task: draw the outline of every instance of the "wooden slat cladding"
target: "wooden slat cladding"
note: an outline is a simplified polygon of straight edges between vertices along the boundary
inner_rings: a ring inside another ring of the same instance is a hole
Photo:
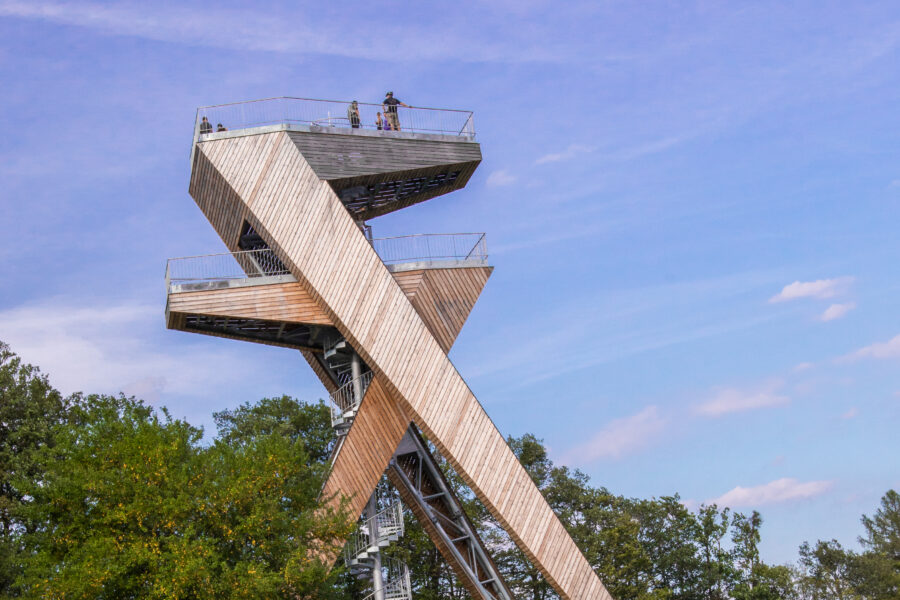
[[[410,420],[390,396],[382,380],[384,376],[375,376],[367,389],[358,413],[337,455],[322,493],[324,498],[338,500],[342,495],[349,498],[351,511],[355,516],[361,514],[376,485],[386,469],[393,454],[407,430]]]
[[[412,293],[407,293],[413,306],[445,353],[449,351],[469,315],[492,271],[492,267],[475,267],[451,269],[432,269],[413,272],[422,274]]]
[[[300,283],[289,282],[209,290],[173,293],[169,295],[169,329],[184,329],[183,314],[213,315],[295,323],[333,325],[328,316],[323,312]],[[492,272],[492,267],[423,269],[393,273],[393,277],[410,300],[425,324],[438,341],[444,351],[448,353]]]
[[[359,186],[373,186],[391,181],[430,178],[442,174],[457,173],[456,178],[449,184],[399,198],[383,205],[370,207],[355,214],[355,218],[365,220],[386,214],[464,187],[481,160],[480,145],[474,142],[421,140],[384,137],[302,132],[289,132],[288,134],[318,177],[329,182],[336,191]]]
[[[236,155],[215,147],[220,141],[206,142],[199,147],[234,189],[252,189],[246,198],[247,218],[377,375],[381,383],[403,405],[398,408],[427,434],[479,498],[564,599],[603,600],[610,596],[505,442],[412,305],[368,243],[328,183],[319,179],[286,133],[261,134],[265,168],[257,168],[258,160],[245,163]],[[340,476],[352,479],[370,471],[357,466],[369,458],[359,455]],[[381,424],[371,430],[367,452],[380,436],[395,433],[389,424]],[[365,425],[360,413],[352,429]],[[365,489],[366,485],[350,485],[346,489]]]
[[[202,291],[182,292],[169,295],[169,312],[211,315],[285,322],[327,325],[333,325],[328,316],[319,307],[300,284],[291,282]]]
[[[371,136],[354,136],[305,132],[290,132],[288,134],[318,177],[325,180],[337,180],[384,173],[394,173],[460,163],[480,162],[482,158],[479,144],[475,142],[421,140]]]
[[[191,178],[189,192],[230,251],[237,251],[241,228],[249,212],[246,200],[252,198],[253,186],[270,167],[270,160],[273,154],[275,138],[269,135],[239,137],[210,142],[201,142],[197,146]],[[218,163],[225,161],[231,166],[223,171],[213,167],[213,159]]]

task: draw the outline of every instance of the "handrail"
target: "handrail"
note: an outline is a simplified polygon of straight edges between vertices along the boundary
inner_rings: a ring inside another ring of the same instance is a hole
[[[259,280],[265,277],[281,277],[292,280],[292,273],[271,249],[254,250],[171,258],[167,260],[166,279],[167,290],[173,291],[175,286],[185,285],[217,287],[228,282],[234,282],[227,285],[241,285],[240,280]],[[386,237],[369,240],[382,262],[392,268],[404,263],[426,266],[486,266],[488,257],[485,233],[439,233]]]
[[[382,588],[378,590],[374,590],[364,597],[363,600],[371,600],[378,597],[380,591],[386,600],[408,599],[412,597],[411,592],[411,584],[408,566],[402,561],[385,558],[383,571],[387,571],[387,576],[382,578],[384,582]]]
[[[485,233],[448,233],[446,234],[418,234],[372,239],[371,242],[376,252],[386,265],[394,265],[402,263],[446,263],[450,267],[452,263],[468,266],[473,264],[486,265],[488,258]]]
[[[391,128],[386,114],[381,114],[381,126],[377,125],[378,113],[384,113],[383,105],[378,103],[357,102],[359,120],[351,120],[348,110],[352,102],[283,96],[246,101],[204,106],[197,108],[194,130],[194,144],[216,134],[221,123],[224,132],[277,125],[293,128],[315,127],[331,129],[366,130],[374,134],[391,136],[399,132],[435,134],[470,140],[474,140],[475,134],[473,112],[465,110],[422,107],[409,107],[397,106],[397,121],[390,124],[399,126],[399,129]],[[210,127],[204,131],[201,125],[204,116]]]
[[[167,259],[166,280],[167,289],[171,290],[173,285],[202,284],[267,277],[284,276],[292,276],[288,269],[271,249],[252,250],[174,258]]]
[[[384,508],[375,515],[364,519],[354,531],[346,543],[344,557],[347,564],[364,553],[370,548],[388,540],[393,536],[402,536],[405,532],[405,523],[402,512],[402,505],[398,498],[394,498],[389,505]],[[376,535],[372,535],[371,531],[377,531]]]
[[[333,426],[343,423],[344,415],[348,412],[357,410],[373,377],[373,371],[367,371],[367,372],[349,381],[330,394],[331,417]]]
[[[283,96],[271,97],[246,101],[240,101],[229,103],[210,105],[198,107],[198,109],[206,109],[270,101],[275,100],[294,100],[316,102],[324,102],[349,105],[352,101],[343,100],[321,99],[316,99],[303,97]],[[412,108],[427,110],[472,114],[472,111],[461,109],[453,109],[417,106]],[[373,106],[383,106],[379,103],[374,103],[356,102],[360,105]]]

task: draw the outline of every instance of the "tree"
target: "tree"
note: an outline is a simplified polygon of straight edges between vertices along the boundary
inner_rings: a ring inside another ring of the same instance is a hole
[[[206,448],[200,444],[202,431],[132,399],[92,395],[73,404],[71,424],[57,428],[53,447],[42,449],[43,470],[41,482],[20,481],[32,498],[24,513],[29,521],[41,525],[23,538],[28,554],[20,584],[26,595],[59,598],[331,598],[340,592],[321,552],[337,554],[321,540],[346,539],[351,521],[345,515],[315,510],[324,468],[314,469],[303,443],[274,432],[242,437],[239,444],[221,439]]]
[[[877,509],[873,517],[863,515],[862,522],[867,534],[860,538],[860,542],[870,550],[884,555],[893,561],[900,563],[900,494],[893,490],[889,490],[881,499],[881,507]]]
[[[37,479],[42,471],[38,455],[42,449],[53,444],[52,428],[65,419],[68,401],[50,386],[47,376],[41,374],[38,368],[23,363],[4,342],[0,342],[0,595],[12,594],[11,586],[19,568],[22,536],[28,530],[21,517],[25,494],[19,482]]]
[[[219,441],[228,444],[245,444],[266,435],[275,435],[284,437],[294,442],[303,444],[311,464],[325,464],[328,460],[335,442],[334,432],[331,426],[329,407],[322,401],[315,403],[302,403],[288,396],[283,396],[278,398],[265,398],[254,404],[246,403],[235,409],[218,412],[213,415],[217,428]]]
[[[881,498],[881,505],[872,517],[863,515],[861,520],[866,533],[859,541],[867,551],[851,560],[849,578],[854,587],[863,597],[875,600],[886,600],[900,598],[900,494],[891,489]]]
[[[696,519],[695,540],[698,548],[700,559],[698,590],[699,596],[705,600],[724,600],[728,595],[736,568],[733,564],[733,555],[723,547],[723,540],[729,531],[729,509],[726,508],[720,512],[715,504],[707,506],[701,506],[697,513]]]
[[[814,547],[805,542],[801,546],[799,551],[800,587],[804,598],[811,600],[852,600],[858,598],[848,580],[848,576],[850,568],[850,557],[837,540],[825,541],[819,540]]]

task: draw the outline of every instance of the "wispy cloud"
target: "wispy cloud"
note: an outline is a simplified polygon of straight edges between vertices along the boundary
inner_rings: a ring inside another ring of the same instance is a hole
[[[812,298],[821,299],[830,298],[845,292],[850,285],[854,281],[854,277],[840,277],[842,278],[825,279],[808,282],[804,282],[796,281],[785,286],[781,292],[769,299],[770,304],[803,298]]]
[[[572,144],[562,152],[545,154],[534,161],[536,165],[565,161],[567,161],[583,155],[588,154],[594,151],[594,147],[578,144]]]
[[[738,486],[718,497],[707,501],[707,505],[714,503],[719,506],[738,507],[754,507],[816,497],[828,491],[833,485],[833,481],[814,481],[802,482],[792,478],[782,478],[762,485],[747,487]]]
[[[266,353],[268,349],[250,347],[232,342],[227,345],[199,336],[185,343],[185,339],[175,339],[179,334],[162,330],[162,310],[160,306],[123,302],[100,305],[76,305],[59,299],[0,311],[0,338],[27,362],[37,365],[50,376],[51,383],[65,394],[78,392],[134,395],[153,403],[160,402],[196,411],[208,418],[208,411],[220,409],[239,397],[241,401],[258,398],[257,394],[291,393],[283,377],[275,377],[261,386],[255,374],[260,368],[260,352]]]
[[[695,407],[695,413],[709,417],[717,417],[727,414],[741,412],[782,405],[790,402],[790,398],[777,392],[784,383],[780,380],[776,380],[766,384],[760,388],[749,390],[744,390],[732,388],[719,389],[711,398]]]
[[[719,278],[698,279],[632,288],[572,295],[563,302],[535,317],[531,331],[524,331],[520,324],[509,325],[495,331],[493,335],[510,341],[509,350],[501,354],[483,352],[484,356],[466,367],[466,373],[473,377],[497,376],[502,373],[513,378],[511,386],[531,385],[536,382],[650,351],[732,333],[757,326],[775,317],[768,314],[746,314],[736,318],[733,310],[721,310],[743,301],[755,309],[760,291],[770,287],[780,276],[779,272],[738,272]],[[581,347],[579,354],[545,352],[547,347]]]
[[[493,172],[489,175],[486,181],[486,186],[491,187],[500,187],[510,185],[517,181],[517,177],[504,168]]]
[[[848,420],[856,417],[859,413],[858,407],[852,407],[841,415],[841,419]]]
[[[848,355],[837,360],[844,361],[869,358],[876,359],[883,359],[900,358],[900,334],[885,342],[879,342],[864,347]]]
[[[640,412],[630,416],[614,420],[609,423],[598,432],[588,441],[575,447],[565,454],[563,462],[571,463],[592,461],[602,459],[616,459],[639,450],[652,443],[659,434],[665,428],[666,420],[660,416],[657,406],[648,406]]]
[[[836,303],[831,305],[820,315],[819,319],[825,322],[838,319],[844,316],[852,310],[856,308],[856,303],[852,302],[847,303]]]
[[[673,147],[687,141],[694,136],[699,135],[699,132],[694,132],[675,135],[624,147],[604,154],[605,158],[616,160],[627,161],[658,153]]]
[[[416,25],[408,20],[403,22],[381,21],[378,13],[360,14],[356,22],[337,19],[327,8],[305,8],[297,5],[286,11],[239,10],[222,7],[212,10],[189,6],[169,6],[162,10],[149,3],[115,3],[0,0],[0,16],[39,20],[66,25],[83,27],[111,35],[123,35],[187,45],[283,53],[308,53],[369,59],[389,56],[396,60],[444,60],[521,62],[534,61],[558,62],[577,55],[567,42],[539,45],[525,43],[525,32],[510,27],[502,37],[481,38],[469,28],[444,26],[439,36],[429,27]],[[488,12],[483,18],[491,20]]]

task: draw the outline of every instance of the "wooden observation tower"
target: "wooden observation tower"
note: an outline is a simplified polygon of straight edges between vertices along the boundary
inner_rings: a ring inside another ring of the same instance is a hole
[[[464,187],[482,158],[470,112],[427,109],[400,109],[400,131],[353,126],[343,117],[349,103],[279,98],[199,109],[191,153],[190,193],[226,245],[230,253],[169,260],[167,272],[167,324],[168,328],[298,349],[330,393],[333,425],[338,436],[322,498],[347,496],[362,523],[345,547],[345,560],[355,574],[372,579],[372,600],[411,598],[407,567],[385,559],[380,551],[404,532],[399,499],[411,510],[473,598],[509,600],[513,597],[423,439],[423,432],[564,599],[603,600],[610,596],[450,360],[446,356],[491,273],[483,234],[436,234],[374,239],[367,220]],[[362,123],[373,123],[381,105],[359,105]]]

